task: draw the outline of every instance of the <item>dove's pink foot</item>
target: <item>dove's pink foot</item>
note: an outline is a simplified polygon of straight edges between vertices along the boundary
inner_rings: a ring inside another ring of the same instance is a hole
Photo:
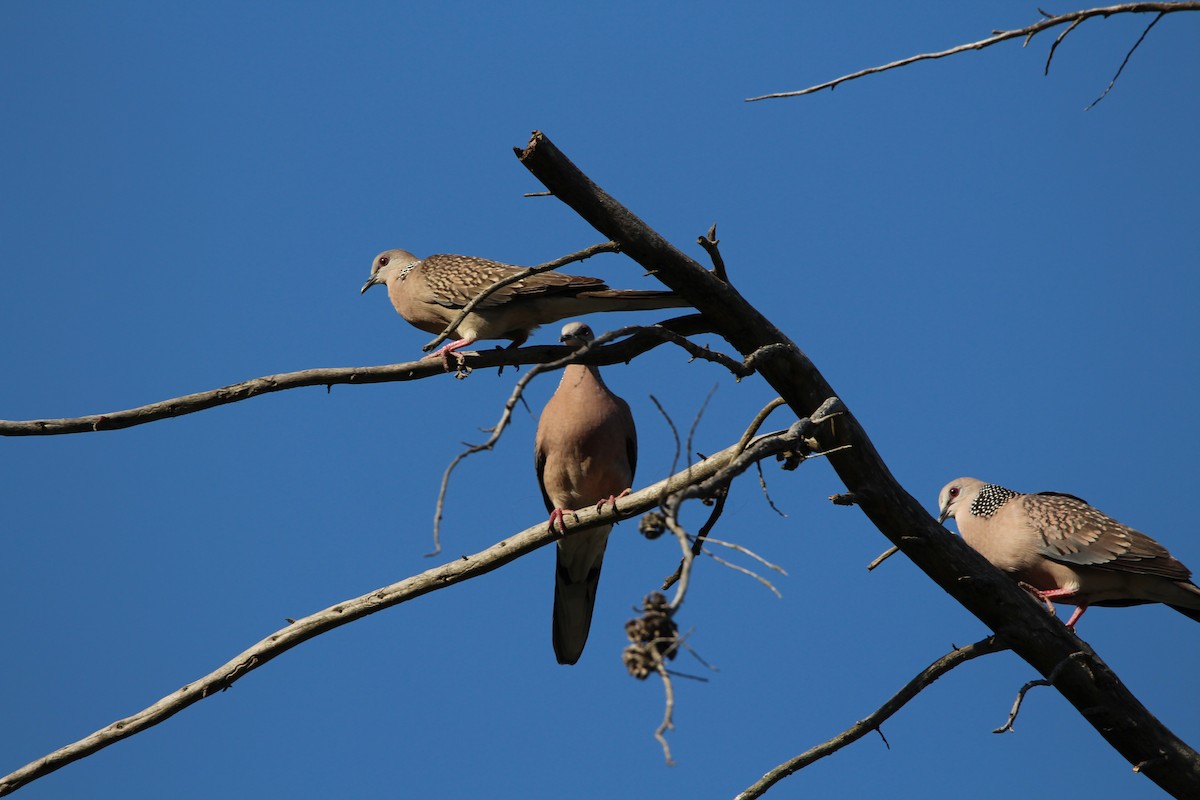
[[[557,522],[559,531],[565,535],[566,530],[564,518],[566,514],[570,514],[578,519],[574,511],[570,509],[556,508],[550,513],[549,522],[549,528],[551,532],[555,532],[555,523]]]
[[[630,494],[631,494],[631,488],[627,488],[617,495],[610,495],[610,497],[602,499],[596,504],[595,508],[597,512],[601,511],[603,506],[606,504],[610,504],[615,512],[619,511],[617,504],[617,500]]]
[[[441,357],[444,369],[448,372],[452,371],[449,358],[453,352],[461,365],[463,357],[456,352],[460,349],[474,343],[475,339],[463,338],[447,344],[438,350],[425,357],[428,358]]]

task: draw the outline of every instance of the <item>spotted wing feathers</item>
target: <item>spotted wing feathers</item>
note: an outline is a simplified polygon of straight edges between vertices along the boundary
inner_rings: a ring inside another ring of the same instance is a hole
[[[1184,565],[1172,557],[1166,549],[1145,534],[1122,524],[1074,496],[1054,493],[1044,493],[1035,495],[1023,495],[1021,499],[1031,523],[1043,540],[1042,555],[1058,562],[1162,577],[1177,581],[1187,581],[1191,573]]]
[[[461,309],[479,293],[498,281],[522,272],[525,268],[477,257],[446,254],[434,254],[422,260],[421,271],[433,301],[445,307]],[[549,271],[530,276],[498,289],[482,301],[476,308],[484,309],[496,307],[515,300],[558,294],[572,294],[587,290],[607,290],[606,284],[598,278],[570,275],[553,271]]]

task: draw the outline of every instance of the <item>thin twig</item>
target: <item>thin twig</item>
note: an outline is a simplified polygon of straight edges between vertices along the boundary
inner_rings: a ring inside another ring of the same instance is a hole
[[[872,571],[890,557],[900,551],[897,546],[892,546],[886,550],[868,564],[867,571]]]
[[[681,441],[679,435],[678,430],[670,416],[655,396],[653,394],[649,395],[652,402],[665,420],[674,439],[674,452],[668,474],[673,474],[679,461],[681,454]]]
[[[423,352],[429,352],[449,338],[451,334],[479,304],[497,290],[537,274],[557,269],[568,264],[583,260],[597,254],[619,252],[619,245],[612,241],[593,245],[576,252],[536,266],[530,267],[495,282],[483,290],[469,301],[450,324],[430,342],[422,347]]]
[[[784,568],[769,561],[743,546],[735,543],[712,538],[707,538],[706,543],[725,547],[741,553],[760,563],[765,567],[786,576],[789,575]]]
[[[680,636],[677,643],[677,647],[686,651],[703,666],[713,672],[719,672],[720,670],[709,663],[687,642],[687,638],[691,635],[692,631],[690,629],[687,634]]]
[[[786,404],[784,400],[780,397],[776,397],[765,405],[756,415],[747,427],[738,443],[744,448],[747,443],[755,436],[762,425],[774,410]]]
[[[710,228],[705,236],[698,237],[697,242],[708,254],[713,264],[713,272],[719,279],[728,284],[729,282],[725,263],[719,249],[719,241],[716,237],[716,224],[714,223]]]
[[[1013,723],[1014,723],[1026,693],[1032,688],[1036,686],[1048,686],[1052,685],[1052,681],[1048,679],[1036,679],[1028,682],[1021,687],[1018,692],[1007,720],[1004,725],[992,731],[997,734],[1013,731]]]
[[[776,587],[768,580],[749,569],[732,563],[716,555],[705,548],[702,552],[721,565],[743,574],[756,580],[762,584],[774,594],[778,599],[782,599],[782,595]]]
[[[688,462],[690,463],[695,433],[709,403],[719,388],[719,384],[715,384],[703,400],[694,417],[691,425],[689,429],[684,450],[687,455]]]
[[[992,731],[997,734],[1014,731],[1013,725],[1018,714],[1025,696],[1030,689],[1036,686],[1052,686],[1057,679],[1065,665],[1069,663],[1071,659],[1085,657],[1084,652],[1077,652],[1057,664],[1046,678],[1032,680],[1023,685],[1018,692],[1006,722],[1000,727]]]
[[[1052,60],[1057,49],[1061,42],[1079,25],[1086,19],[1081,18],[1074,21],[1063,31],[1056,38],[1049,50],[1044,70],[1044,75],[1048,76]]]
[[[826,89],[832,89],[845,82],[903,67],[920,61],[938,59],[972,50],[980,50],[1007,40],[1024,37],[1027,43],[1034,36],[1044,30],[1066,23],[1096,17],[1107,17],[1115,14],[1157,12],[1161,15],[1178,11],[1200,11],[1200,2],[1139,2],[1083,10],[1046,18],[1030,26],[1016,30],[996,31],[993,36],[974,42],[963,44],[938,52],[916,55],[886,64],[865,69],[816,85],[801,90],[769,94],[748,98],[746,102],[806,95]]]
[[[668,671],[665,666],[662,657],[655,648],[651,648],[655,662],[656,670],[662,679],[665,696],[665,706],[663,719],[653,735],[662,747],[665,761],[668,766],[675,766],[669,745],[665,736],[665,732],[674,729],[673,721],[674,699],[673,685]]]
[[[962,648],[957,648],[928,666],[874,712],[831,739],[777,766],[737,796],[736,800],[749,800],[760,797],[770,788],[780,781],[812,763],[845,747],[873,730],[880,730],[881,725],[923,690],[947,672],[961,664],[978,657],[1008,649],[997,637],[992,636]]]
[[[1119,78],[1133,53],[1140,45],[1149,32],[1159,20],[1163,17],[1166,12],[1161,12],[1149,24],[1135,43],[1126,54],[1126,55],[1114,76],[1102,94],[1084,109],[1085,111],[1089,110],[1106,97],[1112,89]]]
[[[785,401],[780,397],[776,397],[761,410],[744,433],[741,441],[745,443],[753,436],[773,411],[780,406],[785,405]],[[770,497],[762,468],[761,460],[756,464],[761,490],[770,508],[783,518],[788,518],[774,503]]]
[[[777,507],[770,495],[762,468],[762,461],[756,463],[756,465],[760,486],[764,497],[770,508],[778,515],[786,519],[788,515]]]
[[[675,584],[675,594],[669,605],[670,613],[674,614],[681,607],[686,595],[689,584],[691,568],[695,557],[690,546],[690,536],[680,523],[678,517],[678,505],[672,507],[669,503],[672,498],[668,498],[668,505],[666,506],[665,523],[667,527],[675,536],[681,547],[682,555],[680,564],[675,574],[664,583],[663,591]]]
[[[785,434],[772,437],[761,437],[748,446],[721,474],[700,484],[689,487],[687,491],[668,499],[668,509],[677,508],[684,501],[691,498],[712,496],[718,488],[726,485],[756,462],[767,456],[788,450],[808,446],[805,441],[818,426],[841,413],[844,407],[838,398],[833,397],[825,400],[812,416],[797,421],[791,425]],[[845,449],[844,445],[829,452]]]

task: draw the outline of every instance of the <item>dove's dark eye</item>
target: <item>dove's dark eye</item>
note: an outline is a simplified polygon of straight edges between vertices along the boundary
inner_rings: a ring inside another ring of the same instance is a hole
[[[959,487],[952,487],[949,492],[949,497],[954,498],[958,496],[960,491]]]
[[[390,257],[386,256],[380,256],[378,263],[380,267],[386,266],[390,262]]]

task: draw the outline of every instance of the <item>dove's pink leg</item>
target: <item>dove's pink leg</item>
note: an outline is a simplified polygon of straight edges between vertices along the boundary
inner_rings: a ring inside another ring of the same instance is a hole
[[[1039,591],[1039,596],[1048,603],[1050,598],[1058,598],[1071,597],[1076,595],[1075,591],[1064,589],[1053,589],[1051,590]],[[1066,624],[1067,628],[1073,631],[1076,624],[1088,607],[1087,603],[1079,603]]]

